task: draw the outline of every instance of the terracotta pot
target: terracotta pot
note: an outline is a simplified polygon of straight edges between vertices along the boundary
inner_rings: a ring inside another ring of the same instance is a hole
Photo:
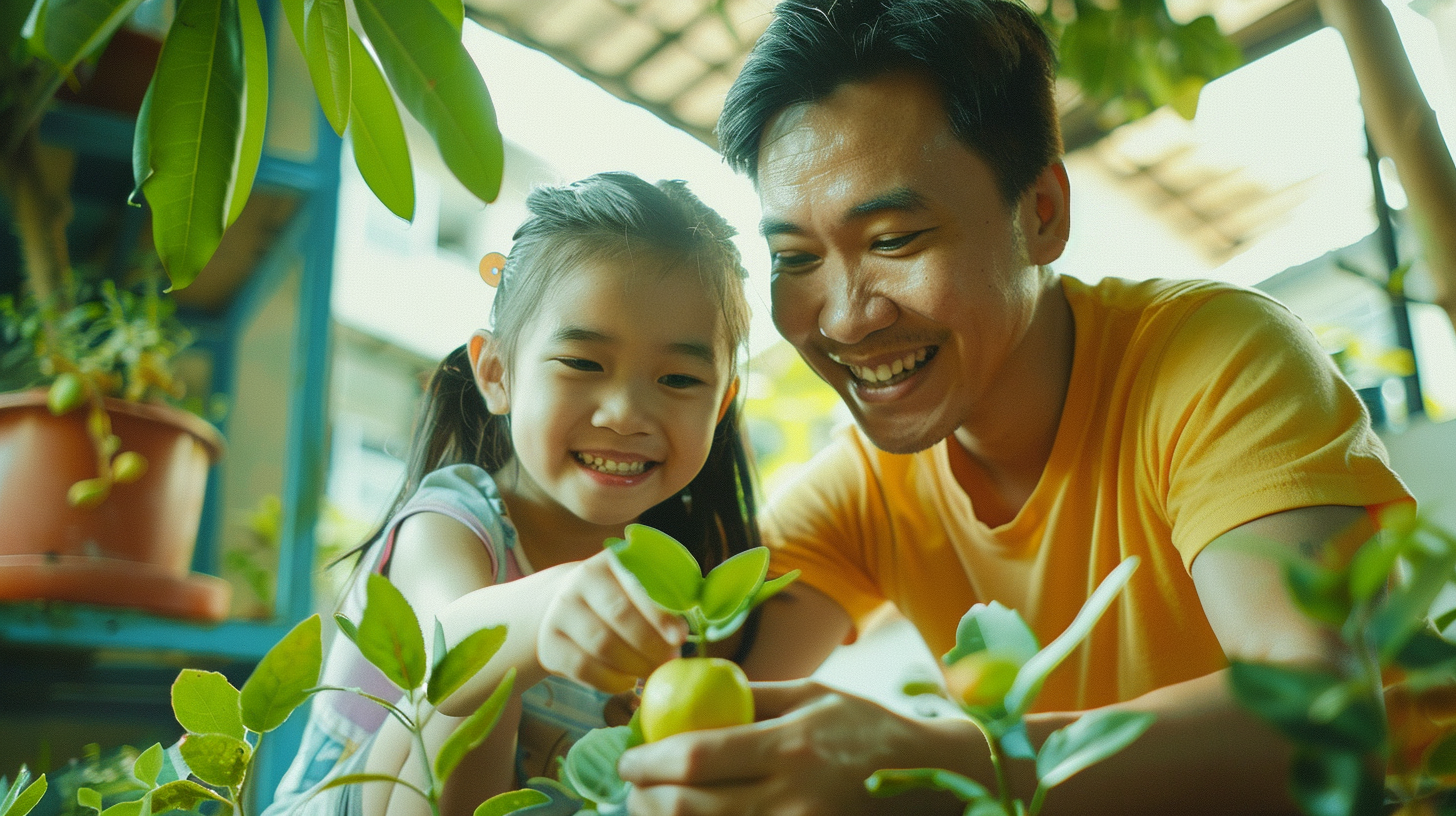
[[[135,607],[166,615],[221,621],[227,614],[232,586],[218,578],[190,572],[209,466],[221,455],[223,442],[219,433],[203,420],[175,408],[107,400],[107,410],[124,450],[138,451],[148,459],[148,470],[136,483],[114,485],[108,498],[92,510],[72,508],[65,499],[72,483],[95,476],[95,453],[85,429],[85,409],[57,418],[47,410],[45,389],[0,394],[0,571],[0,600],[38,598]]]

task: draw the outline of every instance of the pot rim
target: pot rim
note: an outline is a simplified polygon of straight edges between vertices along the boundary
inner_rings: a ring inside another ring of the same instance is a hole
[[[139,403],[108,397],[103,400],[108,412],[149,420],[174,426],[194,436],[208,448],[211,461],[215,463],[222,457],[226,446],[224,437],[211,423],[188,411],[161,403]],[[0,392],[0,408],[26,408],[39,407],[47,410],[48,389],[43,387],[18,391]]]

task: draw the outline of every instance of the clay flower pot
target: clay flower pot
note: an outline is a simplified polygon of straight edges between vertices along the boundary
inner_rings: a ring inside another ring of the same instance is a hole
[[[65,499],[71,483],[95,476],[95,452],[85,430],[85,409],[56,418],[47,410],[45,389],[0,394],[0,520],[0,600],[47,599],[130,607],[168,616],[217,621],[227,617],[232,586],[217,577],[190,572],[209,467],[222,453],[223,440],[215,428],[192,414],[165,406],[106,401],[114,431],[123,441],[123,449],[140,452],[150,463],[144,476],[130,484],[115,484],[108,498],[93,509],[72,508]]]

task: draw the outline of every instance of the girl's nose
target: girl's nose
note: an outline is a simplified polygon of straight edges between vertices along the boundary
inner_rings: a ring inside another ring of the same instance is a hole
[[[622,386],[605,389],[601,394],[592,417],[592,422],[594,426],[612,430],[621,435],[627,435],[646,432],[650,424],[647,402],[630,387]]]

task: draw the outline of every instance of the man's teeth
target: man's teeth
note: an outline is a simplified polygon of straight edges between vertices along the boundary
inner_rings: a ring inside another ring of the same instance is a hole
[[[855,377],[869,383],[885,382],[907,371],[912,371],[927,358],[927,350],[922,348],[890,363],[883,363],[874,368],[857,366],[850,364],[848,368]]]
[[[577,453],[576,455],[579,461],[595,470],[613,475],[635,475],[643,473],[648,465],[647,461],[619,462],[592,455]]]

